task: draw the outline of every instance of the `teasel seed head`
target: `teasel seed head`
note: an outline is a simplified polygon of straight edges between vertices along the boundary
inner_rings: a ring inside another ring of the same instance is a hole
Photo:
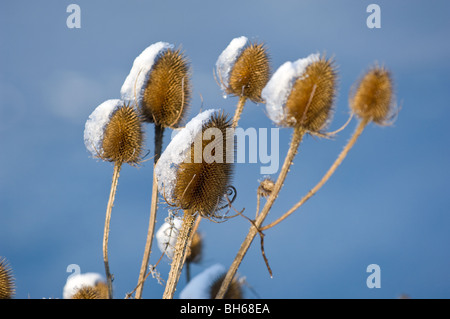
[[[225,196],[229,194],[230,181],[232,177],[234,160],[229,158],[234,155],[234,131],[231,127],[231,121],[223,112],[216,110],[206,110],[195,117],[174,137],[162,154],[155,167],[155,173],[158,183],[159,191],[170,205],[179,209],[188,210],[192,213],[199,213],[202,217],[217,218],[216,212],[221,209],[223,205],[228,203]],[[210,137],[205,136],[210,133]]]
[[[71,299],[108,299],[108,288],[106,284],[102,282],[98,282],[95,286],[83,286],[77,290],[75,294],[73,295]]]
[[[231,145],[230,139],[234,139],[234,134],[230,134],[231,128],[231,120],[222,112],[215,112],[210,117],[208,121],[202,125],[201,133],[196,136],[194,142],[191,146],[190,157],[180,164],[178,171],[176,183],[174,190],[174,200],[181,209],[197,212],[203,217],[217,217],[216,212],[226,201],[224,197],[230,183],[233,171],[233,163],[227,163],[227,146]],[[222,147],[222,154],[218,154],[215,160],[209,162],[207,156],[214,155],[218,148],[211,148],[211,154],[207,154],[204,149],[213,143]],[[204,133],[209,129],[218,129],[222,136],[215,136],[213,140],[204,139]],[[195,143],[201,143],[201,161],[198,160],[199,156],[198,152],[195,148]]]
[[[297,79],[287,100],[286,105],[286,126],[293,126],[300,125],[310,132],[318,132],[323,129],[329,119],[332,108],[335,95],[336,81],[336,73],[333,64],[333,62],[322,57],[319,60],[312,63],[305,69],[305,74]]]
[[[261,91],[268,82],[270,73],[269,58],[266,50],[263,44],[255,44],[253,43],[246,47],[237,60],[234,65],[230,75],[229,84],[227,91],[230,94],[237,96],[244,96],[256,103],[262,102],[261,95]]]
[[[393,99],[394,95],[393,90],[393,85],[390,73],[387,69],[381,66],[376,65],[367,71],[362,78],[353,89],[353,91],[350,96],[350,106],[352,111],[360,118],[370,120],[380,125],[384,125],[392,118],[393,104]]]
[[[190,69],[187,59],[180,49],[174,50],[169,48],[158,56],[150,72],[145,88],[141,108],[144,120],[149,122],[153,122],[164,127],[177,127],[180,123],[188,108],[191,96]]]
[[[118,163],[128,163],[133,165],[139,162],[141,157],[143,142],[143,136],[142,123],[139,115],[136,109],[129,105],[125,105],[123,101],[117,99],[113,100],[107,100],[97,107],[90,116],[85,126],[84,137],[85,145],[92,155],[107,161]]]
[[[236,96],[243,96],[251,100],[256,103],[262,102],[261,95],[262,90],[269,80],[270,74],[270,65],[269,56],[266,48],[263,43],[250,43],[246,37],[240,37],[232,40],[229,45],[220,56],[216,64],[216,70],[220,84],[225,93]]]
[[[243,298],[243,294],[241,285],[237,279],[235,278],[234,277],[226,293],[225,294],[223,299],[241,299]],[[217,278],[212,284],[210,288],[210,298],[213,299],[215,298],[217,294],[226,275],[226,273],[224,273],[224,274]]]
[[[186,261],[186,263],[198,263],[200,262],[202,258],[203,244],[203,240],[201,235],[196,231],[193,236],[190,247],[187,248]]]
[[[15,293],[15,280],[12,271],[12,269],[6,259],[7,258],[0,257],[0,299],[11,299],[14,297]]]
[[[318,133],[325,128],[331,118],[334,101],[336,93],[337,79],[337,72],[333,61],[317,54],[312,54],[306,58],[298,60],[293,63],[288,61],[278,69],[264,89],[262,93],[266,103],[269,117],[279,125],[289,127],[301,127],[310,133]]]
[[[265,197],[269,197],[272,192],[275,185],[275,183],[272,179],[267,177],[268,178],[265,178],[261,181],[257,191],[260,196]]]
[[[133,164],[138,163],[141,157],[143,140],[143,133],[139,116],[136,110],[130,105],[124,105],[115,111],[105,129],[105,132],[103,140],[103,150],[102,157],[112,162],[128,163]]]

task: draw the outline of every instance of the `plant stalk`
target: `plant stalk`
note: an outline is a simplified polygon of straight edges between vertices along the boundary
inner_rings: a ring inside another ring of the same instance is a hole
[[[113,205],[117,188],[118,180],[122,162],[115,162],[111,187],[110,194],[107,206],[105,222],[104,230],[103,243],[103,256],[105,268],[105,272],[107,281],[108,289],[108,296],[111,300],[113,295],[112,282],[112,276],[110,272],[108,256],[108,245],[110,225],[111,215]]]
[[[301,206],[317,192],[329,179],[343,161],[352,147],[354,146],[357,140],[369,122],[369,119],[362,119],[356,129],[352,136],[343,149],[335,161],[322,178],[306,195],[287,212],[279,218],[273,222],[261,228],[261,231],[268,229],[276,225],[282,221],[290,215]]]
[[[232,126],[234,128],[238,127],[237,126],[241,115],[247,98],[245,96],[241,95],[238,102],[233,119]]]
[[[173,299],[174,294],[181,274],[184,263],[185,263],[187,247],[189,247],[192,239],[192,236],[191,236],[197,215],[188,210],[184,212],[182,224],[178,234],[174,253],[168,278],[163,296],[163,299]]]
[[[156,221],[157,207],[158,195],[157,182],[156,177],[154,173],[154,169],[162,151],[162,145],[164,129],[161,125],[155,123],[155,152],[153,172],[152,195],[150,213],[149,223],[146,242],[145,248],[138,281],[135,298],[141,300],[146,276],[148,270],[148,266],[154,234],[154,232]]]
[[[215,298],[218,299],[222,299],[227,291],[243,259],[259,229],[269,212],[283,185],[290,167],[296,154],[301,141],[305,133],[305,130],[299,126],[294,128],[294,130],[289,149],[279,175],[277,180],[275,183],[274,188],[266,203],[261,211],[258,215],[254,223],[250,228],[249,231],[228,271]]]

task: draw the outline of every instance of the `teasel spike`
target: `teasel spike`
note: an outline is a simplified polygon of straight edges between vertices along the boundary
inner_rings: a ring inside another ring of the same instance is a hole
[[[129,105],[125,105],[123,101],[116,99],[105,101],[96,108],[89,117],[86,123],[84,135],[86,147],[95,156],[107,161],[114,163],[113,175],[111,187],[106,213],[103,241],[103,256],[109,293],[109,298],[112,298],[112,276],[109,269],[108,252],[109,230],[112,209],[114,202],[117,186],[120,171],[123,163],[127,163],[133,166],[137,165],[141,159],[143,140],[142,124],[138,113],[136,109]]]
[[[239,97],[233,120],[233,127],[237,126],[247,98],[256,103],[262,102],[261,95],[262,90],[269,80],[270,74],[270,60],[266,46],[262,43],[251,43],[246,37],[242,36],[232,40],[225,50],[221,54],[216,63],[216,72],[215,77],[225,94]]]
[[[233,162],[229,162],[230,145],[234,154],[234,143],[230,144],[230,139],[235,139],[231,126],[231,122],[224,113],[216,110],[209,110],[199,114],[186,125],[175,137],[168,146],[155,167],[161,192],[168,188],[168,196],[175,206],[184,211],[182,225],[176,243],[175,251],[163,298],[172,298],[186,258],[186,252],[192,238],[192,232],[197,216],[212,218],[218,217],[216,210],[221,204],[228,189],[233,169]],[[207,133],[212,133],[210,141],[204,137]]]
[[[336,92],[336,73],[333,63],[318,54],[313,54],[305,58],[283,64],[273,75],[261,93],[265,101],[269,116],[276,124],[294,128],[288,152],[286,156],[278,177],[268,198],[261,212],[256,212],[257,217],[249,231],[225,277],[216,297],[218,300],[223,298],[255,236],[261,232],[261,227],[276,199],[283,185],[301,142],[305,133],[313,133],[321,130],[329,119]]]
[[[262,231],[273,227],[289,216],[300,207],[309,199],[318,192],[318,191],[329,179],[346,157],[368,124],[373,121],[377,124],[383,125],[387,121],[391,119],[392,109],[394,104],[393,95],[393,84],[389,71],[383,67],[375,66],[368,70],[365,74],[357,83],[354,87],[350,95],[349,101],[350,109],[361,119],[353,134],[335,161],[317,184],[297,203],[287,212],[273,222],[261,228]]]
[[[0,257],[0,299],[11,299],[14,297],[15,293],[15,280],[12,269],[9,264],[6,258],[4,257]]]
[[[390,72],[383,66],[375,64],[364,75],[352,88],[350,93],[349,104],[352,111],[359,119],[367,119],[379,125],[389,125],[394,116],[396,115],[394,103],[394,94],[393,83]]]

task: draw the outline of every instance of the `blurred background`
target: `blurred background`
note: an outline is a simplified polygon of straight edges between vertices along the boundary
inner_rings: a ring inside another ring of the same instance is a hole
[[[193,91],[188,120],[202,109],[221,108],[232,115],[238,98],[224,98],[212,74],[217,57],[233,38],[244,35],[253,41],[264,42],[270,54],[273,71],[282,64],[319,51],[335,59],[339,72],[339,91],[331,131],[339,128],[349,118],[348,96],[351,86],[376,60],[391,70],[401,111],[395,123],[387,128],[370,124],[330,181],[298,211],[276,227],[265,232],[265,250],[274,276],[270,278],[262,257],[257,237],[238,271],[247,283],[244,292],[246,298],[398,298],[405,295],[414,298],[450,298],[450,221],[449,116],[450,44],[448,40],[450,5],[447,1],[255,1],[141,1],[17,1],[1,1],[0,13],[0,255],[8,259],[16,278],[16,298],[61,298],[71,264],[78,264],[82,272],[97,272],[103,275],[102,244],[104,221],[113,169],[111,164],[91,158],[83,143],[84,125],[90,113],[104,100],[120,97],[120,90],[136,56],[152,43],[163,40],[181,47],[191,62]],[[114,275],[115,298],[122,298],[136,286],[145,243],[150,207],[152,180],[152,159],[137,168],[126,166],[122,169],[112,216],[109,249],[111,271]],[[288,210],[321,178],[352,134],[358,121],[354,120],[333,139],[305,137],[281,193],[265,222],[270,222]],[[191,266],[192,276],[217,263],[229,267],[251,225],[243,217],[237,217],[224,223],[202,222],[199,229],[205,239],[202,263]],[[254,218],[261,163],[236,164],[233,183],[238,193],[234,206]],[[239,124],[242,128],[273,128],[263,106],[247,102]],[[366,7],[375,2],[381,9],[381,28],[368,29]],[[65,11],[72,2],[81,7],[81,28],[67,28],[66,21],[71,13]],[[381,271],[381,288],[368,288],[366,284],[369,264],[378,264]],[[161,298],[164,287],[149,277],[144,288],[143,298]],[[291,129],[280,129],[280,164],[288,151]],[[146,149],[153,155],[153,125],[146,125]],[[169,260],[165,257],[157,267],[162,279],[168,278]],[[162,203],[158,212],[157,229],[167,215],[167,206]],[[160,253],[155,243],[150,264],[158,260]],[[187,282],[182,274],[176,297]],[[164,148],[170,141],[170,130],[165,133]]]

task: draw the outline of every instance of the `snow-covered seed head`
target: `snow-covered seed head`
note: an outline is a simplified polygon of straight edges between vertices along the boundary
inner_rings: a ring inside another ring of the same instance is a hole
[[[224,299],[241,299],[243,298],[243,294],[241,285],[239,281],[235,278],[234,277],[230,284],[228,289],[223,298]],[[213,299],[215,298],[219,290],[226,275],[226,273],[225,273],[213,281],[210,288],[210,298]]]
[[[374,66],[363,76],[353,91],[350,97],[350,106],[353,111],[359,118],[371,120],[377,124],[384,125],[392,117],[393,103],[393,85],[390,73],[385,67]]]
[[[10,268],[9,264],[5,258],[1,257],[0,258],[0,299],[12,299],[15,293],[15,282],[11,267]]]
[[[236,96],[243,96],[251,100],[256,103],[262,102],[261,95],[261,91],[269,80],[270,72],[269,56],[263,43],[250,43],[247,38],[242,36],[232,40],[225,50],[220,55],[216,63],[216,71],[219,83],[224,93]]]
[[[149,122],[153,122],[164,127],[177,127],[183,118],[189,105],[191,94],[190,71],[188,62],[184,54],[177,50],[169,48],[161,53],[157,57],[151,70],[144,91],[141,108],[144,120]]]
[[[186,259],[186,263],[198,263],[200,262],[202,258],[203,244],[202,236],[196,231],[193,236],[191,243],[191,245],[187,248]]]
[[[194,141],[190,147],[190,151],[184,161],[179,165],[172,197],[175,205],[185,210],[197,212],[204,217],[217,217],[216,212],[226,201],[225,196],[232,177],[233,167],[233,163],[228,160],[230,149],[229,145],[233,145],[232,140],[235,134],[230,134],[231,130],[231,120],[222,112],[215,112],[210,115],[209,119],[202,124],[201,132],[195,136]],[[214,137],[207,138],[207,132],[213,132]]]
[[[72,299],[108,299],[108,289],[107,285],[102,282],[98,282],[95,286],[83,286],[77,290],[75,294],[70,298]]]
[[[256,103],[261,102],[261,91],[267,83],[269,79],[270,71],[269,58],[266,49],[263,44],[257,44],[253,43],[246,47],[237,59],[231,71],[228,88],[227,89],[228,94],[239,96],[244,96]]]
[[[257,191],[260,196],[265,197],[269,197],[272,192],[275,185],[275,182],[270,178],[265,178],[265,179],[261,181]]]
[[[134,164],[139,162],[141,156],[143,140],[143,135],[140,118],[135,109],[131,106],[122,105],[124,106],[118,108],[112,115],[108,124],[106,125],[102,144],[102,153],[100,154],[103,159],[113,162]]]
[[[285,107],[286,116],[284,124],[291,127],[300,126],[310,132],[318,132],[324,128],[330,118],[334,100],[336,93],[336,71],[332,61],[321,57],[307,66],[301,76],[297,78],[287,99]]]

